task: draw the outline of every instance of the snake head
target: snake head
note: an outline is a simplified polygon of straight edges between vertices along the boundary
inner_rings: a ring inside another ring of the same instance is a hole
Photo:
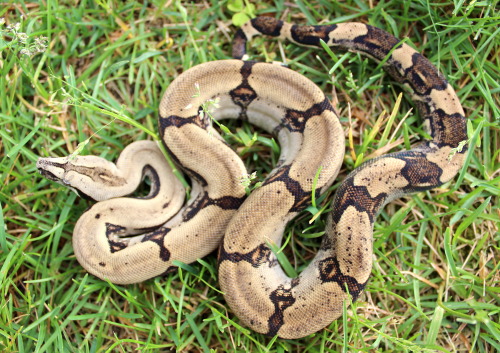
[[[69,157],[47,158],[39,158],[36,164],[37,169],[41,175],[50,180],[58,183],[67,187],[75,192],[80,196],[91,200],[100,201],[108,199],[112,197],[122,196],[123,192],[118,189],[126,183],[114,164],[102,158],[95,156],[79,156],[75,157],[67,156]],[[103,191],[103,186],[112,187],[107,191]]]
[[[71,182],[71,178],[67,178],[67,167],[69,163],[69,157],[63,157],[61,158],[39,158],[37,161],[36,166],[40,174],[44,177],[52,181],[56,182],[69,188],[79,195],[84,197],[86,195],[79,192],[78,188],[73,187]]]

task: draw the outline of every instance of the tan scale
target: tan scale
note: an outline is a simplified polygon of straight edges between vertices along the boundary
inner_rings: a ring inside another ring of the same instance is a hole
[[[369,217],[366,213],[357,211],[354,207],[349,206],[343,214],[336,226],[336,231],[344,236],[336,238],[336,246],[338,250],[337,256],[342,273],[351,276],[356,277],[358,281],[363,283],[367,281],[371,271],[372,251],[372,240],[368,235],[371,231],[372,226],[370,222]]]
[[[331,39],[338,40],[353,40],[368,33],[368,29],[367,29],[366,25],[359,23],[338,23],[336,29],[332,31],[330,35]]]
[[[400,159],[392,158],[383,158],[385,159],[378,160],[373,163],[371,168],[362,170],[355,175],[354,180],[354,185],[366,187],[371,197],[375,198],[382,193],[393,193],[394,190],[400,189],[409,185],[409,181],[401,174],[401,170],[405,166],[406,162]]]

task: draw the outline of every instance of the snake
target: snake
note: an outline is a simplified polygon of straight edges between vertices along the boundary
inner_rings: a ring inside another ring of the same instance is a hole
[[[431,189],[450,181],[463,167],[467,149],[467,137],[465,113],[453,88],[431,62],[409,45],[383,30],[363,23],[350,22],[315,26],[290,24],[270,17],[256,17],[236,31],[233,43],[233,58],[202,63],[183,72],[171,82],[160,101],[158,126],[161,140],[175,166],[188,176],[191,189],[188,200],[184,201],[186,190],[168,165],[158,143],[151,141],[137,141],[124,148],[115,164],[97,156],[40,157],[36,166],[43,176],[69,187],[84,197],[97,201],[78,220],[73,231],[73,246],[77,260],[91,274],[118,284],[136,283],[174,271],[180,263],[191,263],[218,249],[218,278],[226,303],[244,325],[259,333],[289,339],[305,337],[325,327],[341,315],[346,300],[356,301],[368,283],[373,259],[373,227],[378,213],[388,202],[408,194]],[[282,65],[247,60],[246,43],[257,35],[266,35],[313,47],[329,46],[366,55],[379,63],[410,96],[420,113],[427,137],[409,149],[385,154],[366,161],[349,173],[337,188],[327,216],[324,236],[316,254],[307,266],[294,278],[287,276],[278,261],[273,246],[280,246],[286,225],[332,186],[343,163],[345,138],[338,114],[322,90],[308,78]],[[247,172],[243,161],[221,136],[214,123],[224,119],[238,119],[246,121],[274,135],[280,146],[279,161],[261,184],[248,195],[241,179]],[[147,195],[133,195],[143,179],[149,179],[150,190]]]

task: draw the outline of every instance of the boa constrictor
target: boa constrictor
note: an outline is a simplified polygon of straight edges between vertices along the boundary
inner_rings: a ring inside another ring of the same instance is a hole
[[[383,30],[360,23],[346,23],[322,26],[297,26],[261,16],[246,24],[238,31],[234,41],[233,55],[236,59],[204,63],[188,70],[175,79],[166,91],[160,105],[159,128],[162,140],[176,163],[192,180],[191,199],[182,207],[183,188],[168,169],[159,149],[153,142],[135,142],[123,151],[116,165],[97,157],[81,156],[74,158],[41,158],[36,165],[44,176],[68,186],[98,202],[82,215],[74,230],[74,248],[78,261],[91,273],[101,278],[123,284],[139,282],[172,270],[174,260],[190,263],[219,247],[219,280],[226,300],[233,311],[246,325],[259,332],[286,338],[300,338],[322,328],[341,315],[343,301],[350,295],[354,301],[365,287],[371,271],[373,223],[379,210],[389,201],[408,193],[430,189],[449,181],[463,165],[466,148],[456,149],[466,138],[466,125],[463,111],[455,92],[434,66],[419,53]],[[363,53],[382,63],[396,81],[409,88],[423,118],[425,128],[431,137],[409,150],[384,155],[366,162],[349,174],[338,189],[333,200],[322,245],[312,262],[294,279],[285,275],[269,245],[280,243],[285,225],[309,205],[313,194],[317,197],[333,183],[343,159],[344,135],[336,113],[321,90],[305,77],[279,65],[242,61],[247,40],[257,34],[286,38],[301,45],[319,46],[321,39],[330,46]],[[281,146],[280,161],[261,186],[245,199],[245,191],[239,179],[247,173],[241,159],[219,136],[207,114],[200,113],[206,101],[218,99],[219,106],[212,114],[215,119],[243,119],[275,134]],[[131,193],[144,175],[149,176],[153,188],[146,198],[126,198],[120,197]]]

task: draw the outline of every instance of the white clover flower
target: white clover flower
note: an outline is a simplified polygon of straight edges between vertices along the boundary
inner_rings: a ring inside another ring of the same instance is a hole
[[[45,51],[48,46],[48,38],[43,36],[39,37],[36,37],[34,41],[34,45],[35,49],[36,52],[41,53]]]
[[[241,184],[246,188],[250,186],[253,180],[257,178],[256,172],[255,171],[250,174],[246,174],[240,177],[240,184]]]
[[[0,20],[0,26],[5,24],[6,20],[5,22],[5,18],[1,17]]]
[[[16,22],[18,23],[8,25],[7,28],[9,30],[15,33],[19,31],[21,25],[20,22]]]
[[[20,54],[23,55],[31,56],[32,54],[32,52],[28,49],[25,48],[20,50]]]
[[[26,43],[28,39],[28,35],[25,33],[19,32],[21,33],[17,33],[17,37],[20,42],[24,44]]]
[[[36,38],[35,39],[35,44],[38,46],[42,46],[46,47],[48,43],[48,38],[43,36],[41,36]]]

